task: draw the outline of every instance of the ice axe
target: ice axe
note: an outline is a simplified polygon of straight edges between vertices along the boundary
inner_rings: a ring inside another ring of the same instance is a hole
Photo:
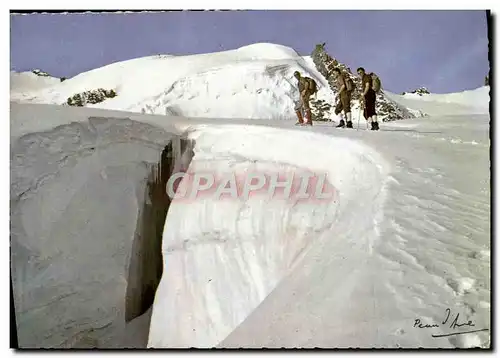
[[[358,121],[357,130],[359,130],[360,122],[361,112],[364,106],[363,107],[363,103],[361,99],[360,101],[360,109],[358,115]]]
[[[361,107],[364,112],[365,107],[365,103],[364,100],[360,103],[362,103],[362,106]],[[369,127],[369,124],[367,123],[369,123],[367,119],[365,117],[366,127],[367,131]]]

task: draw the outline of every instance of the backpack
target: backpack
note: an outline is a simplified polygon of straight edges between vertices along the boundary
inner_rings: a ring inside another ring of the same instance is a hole
[[[372,72],[370,75],[372,79],[372,88],[376,93],[381,91],[381,83],[380,79],[376,74]]]
[[[354,90],[355,86],[354,82],[350,76],[345,76],[344,79],[345,77],[346,88],[347,92],[352,92]]]
[[[305,77],[305,80],[307,84],[308,82],[309,92],[311,95],[317,92],[318,88],[317,89],[317,84],[315,80],[311,78],[307,77]]]

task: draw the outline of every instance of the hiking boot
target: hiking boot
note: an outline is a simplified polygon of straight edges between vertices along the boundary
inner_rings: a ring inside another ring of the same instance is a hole
[[[302,113],[299,109],[297,112],[296,110],[296,113],[298,120],[295,125],[302,125],[303,123],[303,118]]]
[[[311,112],[310,110],[306,110],[305,116],[304,119],[304,125],[312,125],[312,117]]]
[[[346,127],[349,128],[353,128],[353,126],[352,121],[347,121],[347,123]]]
[[[379,130],[379,126],[378,122],[373,122],[374,124],[374,130]]]
[[[336,127],[337,128],[341,128],[339,127],[343,128],[345,127],[345,123],[343,119],[342,119]]]

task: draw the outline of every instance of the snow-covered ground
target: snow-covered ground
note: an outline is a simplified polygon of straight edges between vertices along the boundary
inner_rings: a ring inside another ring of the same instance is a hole
[[[27,72],[10,72],[10,90],[11,100],[25,100],[34,94],[31,93],[44,89],[46,89],[60,83],[61,79],[48,76],[41,76],[29,71]]]
[[[488,113],[489,109],[490,95],[490,86],[486,86],[473,90],[465,91],[457,93],[441,94],[427,94],[421,95],[410,93],[403,95],[394,94],[386,91],[386,94],[392,99],[408,107],[419,108],[426,113],[430,115],[443,115],[443,109],[442,104],[448,104],[446,112],[447,115],[460,114],[481,114]]]
[[[435,338],[431,335],[490,328],[490,204],[488,87],[461,94],[427,95],[424,100],[395,95],[391,99],[432,116],[383,124],[380,132],[366,131],[363,122],[358,130],[336,129],[329,123],[318,123],[310,128],[294,127],[293,103],[297,95],[292,75],[296,69],[318,79],[321,96],[329,97],[329,88],[308,60],[286,47],[261,43],[236,50],[206,55],[144,58],[108,65],[42,90],[11,93],[12,100],[56,105],[13,104],[11,114],[11,201],[14,281],[21,345],[50,346],[93,345],[98,347],[145,344],[144,334],[150,347],[317,347],[465,347],[490,345],[489,331]],[[149,165],[157,161],[164,142],[179,133],[187,133],[196,142],[190,168],[208,167],[214,171],[257,169],[287,171],[299,169],[324,172],[338,192],[336,201],[320,204],[271,201],[255,196],[246,201],[215,201],[208,197],[190,203],[174,200],[168,212],[163,238],[163,273],[152,310],[126,325],[120,323],[123,308],[108,309],[124,299],[127,283],[127,247],[134,236]],[[59,106],[71,95],[100,87],[117,90],[117,97],[83,109]],[[449,328],[458,312],[458,323],[473,321],[474,327]],[[415,320],[438,327],[415,328]],[[447,323],[442,325],[448,307],[452,311]],[[155,116],[149,114],[178,114],[180,116]]]
[[[178,115],[193,117],[275,119],[289,119],[294,117],[294,102],[299,98],[293,73],[297,70],[316,79],[319,86],[318,98],[324,98],[331,102],[334,97],[326,81],[314,67],[309,56],[301,57],[293,50],[287,47],[270,44],[256,44],[233,50],[210,54],[185,56],[153,56],[115,63],[78,75],[55,86],[32,93],[20,91],[11,94],[11,100],[20,100],[36,103],[64,104],[69,97],[82,92],[99,88],[116,91],[118,96],[97,104],[88,105],[92,107],[137,112],[149,114]]]
[[[341,193],[340,203],[352,200],[350,209],[339,209],[339,214],[328,232],[316,238],[308,256],[285,278],[248,318],[219,345],[229,347],[242,345],[284,347],[397,347],[441,347],[487,345],[489,332],[443,338],[432,338],[431,334],[448,333],[452,330],[445,326],[431,330],[413,328],[415,318],[430,324],[441,322],[448,307],[464,321],[472,319],[477,329],[489,327],[490,281],[489,157],[488,116],[431,118],[410,124],[401,123],[384,126],[383,132],[373,134],[362,131],[340,131],[319,125],[311,132],[332,135],[331,143],[335,143],[339,137],[357,140],[377,151],[384,160],[357,161],[353,167],[373,168],[369,175],[360,177],[355,171],[348,177],[356,195]],[[336,165],[344,168],[344,163],[332,160],[330,166],[333,173]],[[326,152],[342,152],[343,145]]]

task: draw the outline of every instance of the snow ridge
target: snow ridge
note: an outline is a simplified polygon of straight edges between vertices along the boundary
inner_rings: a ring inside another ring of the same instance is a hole
[[[327,170],[328,178],[338,191],[338,200],[332,203],[298,203],[294,205],[258,199],[241,202],[221,202],[208,199],[187,204],[173,200],[164,234],[164,273],[158,290],[152,317],[148,347],[213,347],[222,342],[296,267],[301,266],[306,255],[326,246],[334,248],[349,246],[352,260],[358,263],[371,255],[379,235],[370,218],[378,222],[385,196],[384,181],[388,168],[384,160],[371,149],[349,139],[333,138],[315,133],[279,130],[262,127],[246,127],[245,142],[253,144],[236,146],[225,138],[236,137],[241,127],[226,125],[196,130],[191,136],[197,142],[193,166],[210,164],[210,169],[232,167],[238,170],[257,168],[263,169],[299,167],[315,171]],[[353,226],[341,236],[338,226],[353,212],[359,213],[359,221],[348,220]],[[303,155],[294,151],[297,140],[318,143]],[[280,145],[267,154],[255,152],[254,148],[274,142],[279,138]],[[324,150],[332,154],[327,158],[319,153]],[[377,178],[375,186],[368,178]]]
[[[321,104],[332,103],[335,97],[326,80],[307,57],[301,57],[293,49],[279,45],[262,43],[246,46],[238,49],[208,54],[181,56],[152,56],[114,63],[103,67],[80,74],[53,87],[34,91],[18,91],[11,94],[12,100],[37,103],[44,103],[64,105],[69,98],[81,93],[101,88],[115,92],[117,96],[95,104],[85,104],[89,107],[129,111],[148,114],[175,115],[206,118],[269,119],[295,120],[295,104],[299,99],[297,82],[292,73],[297,71],[317,81],[319,91],[316,97]],[[327,120],[335,118],[331,111],[321,116]]]

